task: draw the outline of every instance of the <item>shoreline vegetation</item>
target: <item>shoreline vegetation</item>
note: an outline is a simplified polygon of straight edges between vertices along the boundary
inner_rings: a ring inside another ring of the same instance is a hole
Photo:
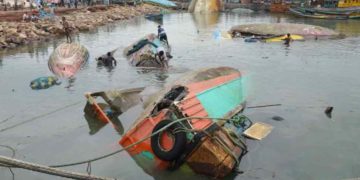
[[[162,8],[156,6],[145,4],[134,6],[126,6],[114,5],[106,6],[102,5],[89,7],[61,13],[56,13],[55,17],[47,19],[41,19],[35,22],[13,21],[0,21],[0,51],[6,49],[10,49],[37,42],[43,42],[58,37],[63,37],[65,34],[61,22],[61,17],[65,16],[71,27],[72,31],[72,35],[78,34],[80,32],[85,32],[90,31],[100,26],[116,21],[127,20],[132,18],[150,13],[159,13]],[[19,12],[8,12],[18,16],[19,16]],[[25,13],[25,11],[23,11],[20,16]],[[0,12],[3,16],[4,12]]]

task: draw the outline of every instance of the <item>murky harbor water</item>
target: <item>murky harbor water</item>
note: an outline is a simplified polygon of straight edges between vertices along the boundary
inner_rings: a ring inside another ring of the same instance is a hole
[[[52,75],[47,66],[47,61],[50,54],[63,39],[44,43],[38,46],[28,46],[16,51],[10,50],[0,55],[0,144],[10,146],[16,149],[16,158],[47,165],[66,163],[87,159],[108,153],[120,148],[118,141],[121,137],[109,124],[92,136],[82,110],[86,104],[84,93],[118,88],[148,86],[160,86],[175,79],[188,71],[204,67],[228,66],[237,68],[248,76],[248,105],[257,105],[279,103],[283,106],[257,109],[248,109],[244,112],[254,121],[266,122],[274,126],[272,133],[262,141],[248,141],[250,151],[243,159],[239,168],[245,173],[228,177],[228,179],[342,179],[360,177],[360,145],[359,139],[360,115],[360,82],[359,78],[360,56],[360,21],[333,21],[301,19],[283,16],[264,14],[256,14],[248,16],[233,14],[192,15],[184,13],[165,15],[164,24],[171,44],[174,58],[170,61],[171,68],[166,71],[143,72],[128,65],[125,59],[118,59],[118,65],[115,69],[97,68],[94,58],[118,47],[123,48],[147,33],[156,32],[156,24],[141,18],[102,27],[93,32],[78,35],[74,38],[90,50],[90,60],[86,67],[76,75],[76,79],[72,81],[62,80],[62,84],[45,90],[33,91],[29,86],[30,81],[41,76]],[[289,22],[306,23],[328,27],[347,35],[345,39],[293,42],[289,48],[280,43],[245,43],[243,39],[215,41],[211,35],[217,27],[226,32],[233,25],[255,22]],[[160,172],[153,177],[143,171],[131,158],[124,152],[92,164],[92,174],[123,179],[205,179],[207,177],[179,172]],[[16,179],[63,179],[55,177],[18,169],[14,169]],[[136,108],[120,117],[126,129],[132,122],[132,117],[139,113]],[[8,169],[0,167],[0,180],[13,178]],[[326,106],[334,106],[333,116],[330,120],[324,113]],[[86,173],[86,165],[65,168]],[[0,154],[11,156],[11,150],[0,147]],[[270,118],[276,115],[283,117],[284,121],[275,121]]]

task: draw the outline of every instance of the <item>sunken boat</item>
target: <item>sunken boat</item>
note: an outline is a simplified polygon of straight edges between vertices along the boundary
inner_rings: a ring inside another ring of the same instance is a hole
[[[124,53],[129,62],[132,66],[150,68],[163,68],[167,66],[166,62],[162,62],[156,57],[157,53],[157,50],[160,46],[165,51],[164,53],[169,57],[171,52],[171,48],[166,42],[162,41],[154,34],[149,34],[136,42],[125,48]]]
[[[96,97],[101,94],[113,114],[120,114],[131,106],[142,103],[143,111],[118,142],[147,173],[152,174],[161,170],[175,169],[184,165],[190,167],[193,172],[217,178],[225,177],[234,171],[247,151],[245,140],[242,134],[244,130],[251,126],[251,121],[242,117],[242,112],[245,106],[245,99],[243,89],[243,76],[238,70],[227,67],[217,67],[191,72],[143,100],[142,89],[136,89],[113,91],[101,93],[90,93],[86,95],[89,101],[87,109],[93,108],[100,120],[110,122],[107,111],[98,106]]]
[[[77,43],[62,43],[56,48],[50,56],[48,63],[49,68],[51,72],[53,72],[56,76],[60,77],[65,78],[73,77],[87,62],[89,57],[89,53],[87,49],[83,46]]]

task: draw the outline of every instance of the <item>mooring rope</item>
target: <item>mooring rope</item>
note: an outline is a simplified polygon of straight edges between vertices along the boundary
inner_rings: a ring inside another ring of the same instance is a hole
[[[229,118],[220,118],[202,117],[183,117],[185,118],[178,119],[173,121],[157,131],[143,138],[138,141],[123,148],[115,151],[111,153],[106,154],[98,157],[86,160],[71,163],[55,165],[48,166],[55,168],[72,166],[84,164],[91,162],[97,161],[112,156],[121,152],[129,149],[135,146],[156,135],[163,131],[174,124],[182,121],[194,119],[198,119],[202,120],[207,119],[212,119],[220,121],[230,121],[233,119]]]
[[[38,119],[49,115],[65,109],[76,105],[81,103],[82,102],[84,101],[77,101],[77,102],[70,104],[67,105],[56,109],[52,111],[39,115],[29,119],[13,125],[2,129],[0,129],[0,133],[6,131],[10,129],[12,129],[24,124],[34,121]]]

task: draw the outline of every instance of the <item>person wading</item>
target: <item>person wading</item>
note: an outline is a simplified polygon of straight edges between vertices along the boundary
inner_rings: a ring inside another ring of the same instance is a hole
[[[289,46],[291,41],[293,41],[293,38],[292,40],[291,36],[289,32],[286,37],[284,39],[284,44],[288,46]]]
[[[157,49],[156,60],[158,64],[162,67],[167,68],[168,66],[168,61],[167,57],[165,53],[165,51],[163,47],[158,47]]]
[[[161,27],[161,25],[158,25],[158,36],[160,40],[160,41],[164,41],[165,40],[167,44],[168,46],[169,44],[166,33],[164,29],[164,28]]]
[[[106,53],[108,54],[102,56],[97,59],[98,63],[98,65],[102,65],[108,67],[113,67],[117,65],[117,62],[115,58],[113,57],[111,52]]]
[[[71,35],[70,37],[71,29],[69,23],[67,22],[65,17],[62,17],[62,22],[61,22],[63,26],[63,30],[65,31],[66,39],[67,37],[67,42],[70,43],[72,42]]]

